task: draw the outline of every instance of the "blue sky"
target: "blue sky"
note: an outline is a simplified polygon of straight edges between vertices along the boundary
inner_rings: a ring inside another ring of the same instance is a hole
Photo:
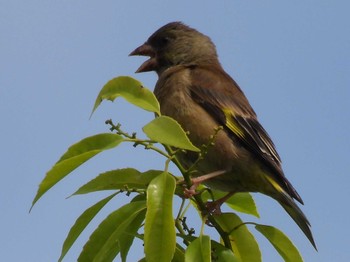
[[[137,78],[152,90],[156,80],[155,73],[133,74],[144,58],[128,57],[129,52],[141,44],[159,27],[170,21],[182,21],[210,36],[216,45],[223,67],[241,86],[258,115],[260,120],[273,139],[282,158],[286,175],[306,202],[302,208],[310,220],[319,252],[315,252],[302,233],[281,207],[271,199],[256,194],[263,223],[277,226],[289,236],[300,250],[306,261],[350,261],[348,247],[350,230],[348,225],[350,213],[348,201],[350,197],[349,155],[350,151],[350,25],[348,1],[313,0],[296,2],[278,1],[240,1],[236,0],[216,1],[154,1],[8,1],[0,0],[0,68],[1,166],[2,187],[0,191],[1,225],[1,261],[55,261],[59,257],[61,246],[69,229],[79,214],[107,194],[103,193],[65,199],[81,185],[106,170],[131,166],[143,170],[163,167],[162,159],[143,150],[124,145],[117,149],[103,154],[80,168],[50,191],[39,201],[30,214],[28,212],[38,185],[46,173],[71,144],[87,136],[108,131],[103,121],[111,118],[129,132],[137,131],[153,117],[119,99],[116,103],[104,103],[89,121],[89,116],[95,99],[102,86],[111,78],[121,75],[129,75]],[[66,261],[74,261],[92,230],[106,214],[129,199],[121,198],[112,203],[99,216],[66,257]],[[282,261],[257,232],[265,261]],[[128,259],[133,262],[142,257],[140,244]]]

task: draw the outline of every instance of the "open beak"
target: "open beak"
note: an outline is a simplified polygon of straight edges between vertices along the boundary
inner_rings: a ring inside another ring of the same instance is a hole
[[[136,73],[144,72],[153,71],[157,69],[157,61],[155,52],[153,48],[146,42],[146,43],[140,46],[130,53],[129,56],[149,56],[150,58],[143,63],[137,70]]]

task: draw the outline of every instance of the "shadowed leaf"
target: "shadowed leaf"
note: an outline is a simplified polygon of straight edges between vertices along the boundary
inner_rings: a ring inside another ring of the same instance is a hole
[[[191,243],[188,247],[185,253],[185,262],[190,262],[194,261],[199,262],[210,262],[211,260],[211,246],[210,237],[205,235],[201,235],[193,241]]]
[[[61,255],[58,261],[61,262],[64,257],[74,243],[81,233],[95,216],[117,193],[115,193],[100,201],[83,212],[83,214],[79,216],[75,223],[70,230],[66,239],[64,242],[62,249]]]
[[[85,262],[86,261],[100,261],[103,257],[103,261],[112,261],[115,256],[120,252],[120,247],[119,242],[124,240],[126,236],[125,234],[130,230],[129,226],[135,229],[134,225],[132,225],[135,220],[140,221],[138,216],[146,210],[146,201],[136,201],[125,205],[112,213],[104,220],[100,224],[97,229],[93,232],[88,241],[85,245],[77,261]],[[128,236],[133,238],[134,234],[128,234]]]

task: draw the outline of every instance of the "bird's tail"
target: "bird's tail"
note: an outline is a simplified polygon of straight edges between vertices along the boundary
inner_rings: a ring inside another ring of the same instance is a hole
[[[283,196],[280,195],[277,200],[296,223],[304,233],[316,250],[317,250],[317,248],[314,240],[312,234],[310,227],[310,224],[306,217],[302,211],[297,205],[291,197],[286,194],[281,193]]]
[[[269,195],[279,202],[286,211],[296,223],[299,227],[304,233],[311,243],[317,251],[317,248],[314,240],[312,234],[310,227],[310,224],[308,220],[305,215],[293,199],[292,196],[287,193],[271,176],[265,176],[272,186],[273,192],[271,190]],[[300,197],[294,189],[298,201],[302,199]]]

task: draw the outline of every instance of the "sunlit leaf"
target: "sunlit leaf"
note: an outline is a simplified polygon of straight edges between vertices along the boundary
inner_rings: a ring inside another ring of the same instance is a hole
[[[188,247],[185,253],[185,262],[194,262],[192,261],[201,262],[210,262],[211,260],[211,244],[210,237],[205,235],[202,235],[198,237],[198,238],[191,242],[191,243]]]
[[[247,214],[253,215],[259,218],[259,214],[254,200],[251,194],[249,193],[235,193],[233,196],[228,199],[225,203],[231,208],[237,211]],[[204,201],[212,200],[212,196],[213,194],[215,200],[219,199],[223,197],[228,193],[224,192],[215,190],[211,190],[211,194],[207,191],[203,192],[202,197],[203,201]]]
[[[229,236],[234,253],[237,258],[241,261],[254,261],[258,262],[261,261],[261,253],[258,245],[254,237],[248,229],[246,225],[244,225],[242,221],[236,214],[232,213],[223,213],[219,215],[215,215],[215,219],[225,231],[229,233]]]
[[[84,194],[97,191],[106,190],[131,189],[146,189],[151,180],[163,172],[158,170],[151,170],[142,173],[135,169],[131,168],[126,168],[122,169],[119,169],[106,172],[101,174],[94,179],[90,181],[77,190],[73,195]]]
[[[147,209],[144,234],[144,246],[146,258],[148,262],[171,261],[174,255],[176,242],[175,225],[172,212],[173,206],[173,196],[176,184],[175,179],[168,173],[165,172],[153,179],[149,185],[147,191]]]
[[[83,212],[83,214],[79,216],[75,223],[70,230],[66,239],[64,242],[62,249],[61,255],[58,261],[61,261],[74,243],[81,233],[95,216],[117,193],[115,193],[100,201],[89,208]]]
[[[276,228],[272,226],[262,225],[256,225],[255,228],[266,237],[269,241],[283,258],[286,262],[302,262],[303,260],[298,250],[294,245],[292,242],[283,232]]]
[[[113,101],[118,97],[122,97],[129,102],[145,110],[157,113],[160,116],[160,109],[159,104],[157,100],[152,91],[143,86],[142,83],[135,79],[127,76],[120,76],[109,81],[102,89],[98,95],[95,102],[91,115],[93,114],[96,109],[104,99],[108,100]]]
[[[36,203],[39,198],[53,186],[62,179],[75,169],[94,156],[101,152],[115,147],[123,141],[122,137],[116,134],[107,133],[103,133],[86,138],[71,146],[67,151],[52,168],[52,169],[47,172],[46,175],[40,184],[38,191],[33,201],[32,206]]]
[[[105,261],[110,261],[106,258],[111,258],[116,256],[120,251],[119,241],[123,241],[122,234],[127,227],[137,218],[140,213],[146,209],[146,201],[136,201],[125,205],[117,210],[113,212],[105,219],[101,222],[97,229],[93,232],[88,241],[85,245],[77,261],[83,262],[88,261],[98,261],[98,259],[105,258]],[[111,245],[112,241],[114,243]]]
[[[200,150],[191,143],[185,132],[179,124],[173,119],[169,117],[165,116],[161,116],[156,118],[143,127],[144,132],[150,139],[166,145],[172,146],[183,149],[187,149],[187,150],[199,152]]]
[[[235,193],[234,195],[225,202],[228,206],[237,211],[248,214],[253,215],[259,218],[259,214],[254,200],[251,194],[249,193]]]

